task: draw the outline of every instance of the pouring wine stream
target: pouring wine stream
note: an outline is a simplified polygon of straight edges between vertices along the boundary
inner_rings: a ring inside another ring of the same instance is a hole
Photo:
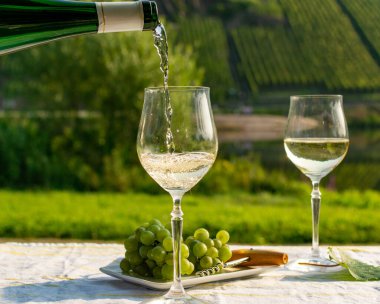
[[[174,153],[175,149],[171,127],[172,109],[170,101],[170,97],[168,89],[169,71],[168,49],[167,36],[165,28],[160,22],[153,32],[154,42],[154,46],[156,47],[158,54],[160,58],[160,70],[162,71],[164,78],[164,87],[166,103],[166,117],[168,128],[167,127],[166,142],[169,153]]]

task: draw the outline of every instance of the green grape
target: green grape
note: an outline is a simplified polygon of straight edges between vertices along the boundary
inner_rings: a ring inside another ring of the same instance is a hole
[[[214,244],[214,247],[218,249],[220,249],[222,246],[222,242],[220,240],[216,239],[213,240]]]
[[[227,246],[229,245],[223,245],[219,250],[219,258],[224,262],[228,261],[232,256],[232,254],[231,249]]]
[[[174,261],[173,263],[173,253],[171,252],[167,254],[165,259],[165,263],[171,265],[173,265]]]
[[[124,245],[125,249],[128,251],[134,251],[138,249],[138,241],[135,235],[131,235],[125,240]]]
[[[181,245],[181,258],[188,258],[189,256],[189,249],[187,245],[183,243]]]
[[[200,242],[199,242],[195,244],[193,248],[193,254],[198,258],[199,258],[205,255],[207,251],[207,247],[204,243]]]
[[[123,272],[127,273],[131,270],[142,276],[152,276],[157,279],[162,278],[168,280],[173,280],[173,240],[170,231],[170,225],[167,230],[160,221],[154,218],[150,221],[145,223],[136,229],[133,235],[129,236],[124,242],[124,246],[126,250],[125,257],[120,263],[120,267]],[[227,261],[231,258],[232,254],[231,250],[227,244],[230,238],[229,233],[225,230],[218,231],[215,239],[211,239],[208,231],[204,228],[197,228],[192,236],[187,237],[185,243],[181,237],[181,275],[190,275],[196,270],[206,269],[219,264],[222,268],[222,263]]]
[[[191,243],[191,242],[195,240],[196,239],[192,236],[190,236],[186,238],[185,243],[189,248]]]
[[[162,243],[165,238],[169,236],[171,236],[171,235],[170,231],[165,228],[163,228],[157,232],[156,237],[157,235],[157,240]]]
[[[153,244],[154,240],[155,240],[155,236],[153,232],[148,230],[141,232],[140,241],[141,243],[145,245],[149,245]]]
[[[166,257],[164,260],[156,262],[157,266],[163,267],[162,266],[166,263],[165,262]]]
[[[196,257],[192,254],[190,254],[188,258],[188,259],[191,263],[195,265],[197,262],[198,261]]]
[[[190,275],[193,273],[195,267],[193,263],[191,262],[189,262],[189,265],[188,272],[185,274]]]
[[[197,228],[199,229],[195,230],[194,235],[195,239],[199,240],[199,241],[203,242],[209,238],[209,232],[204,228]]]
[[[135,233],[136,239],[139,240],[140,240],[141,232],[146,230],[146,228],[142,226],[141,226],[137,228],[134,233]]]
[[[153,232],[156,236],[158,232],[162,229],[161,226],[154,224],[150,226],[147,228],[147,230]]]
[[[173,250],[173,241],[172,237],[169,236],[165,238],[162,243],[164,249],[168,252],[174,251]]]
[[[136,252],[130,251],[126,251],[125,253],[125,257],[129,262],[130,257]]]
[[[192,242],[191,240],[189,247],[191,252],[192,251],[193,251],[194,246],[199,243],[201,243],[201,242],[197,240],[193,240]]]
[[[203,270],[203,269],[200,264],[200,262],[198,262],[198,263],[193,266],[195,266],[195,270],[198,271]]]
[[[153,272],[152,270],[153,276],[154,278],[161,279],[162,277],[162,267],[158,266],[157,265],[154,269],[153,267]]]
[[[163,226],[161,222],[157,219],[152,219],[151,221],[150,219],[149,225],[154,225]]]
[[[221,264],[223,264],[221,260],[218,258],[213,258],[213,266],[215,266],[219,264],[223,265]]]
[[[209,238],[208,240],[207,238],[204,242],[208,248],[214,247],[214,241],[213,240]]]
[[[146,264],[142,264],[134,266],[133,266],[132,270],[136,273],[142,276],[149,276],[150,274],[149,268],[148,268]]]
[[[154,269],[156,267],[156,263],[155,261],[151,259],[147,259],[145,262],[149,269]]]
[[[129,262],[125,257],[124,259],[122,259],[120,263],[120,267],[124,273],[128,273],[131,268],[131,266]]]
[[[211,247],[207,249],[206,255],[211,257],[212,258],[217,258],[219,254],[218,249],[215,248],[215,247]]]
[[[148,249],[147,254],[147,258],[153,260],[152,253],[153,247],[149,248],[151,249]]]
[[[152,246],[146,246],[144,245],[139,248],[139,253],[142,258],[147,258],[147,254],[149,250],[153,248]]]
[[[181,274],[183,275],[187,274],[191,266],[190,267],[190,263],[187,259],[183,258],[181,260]]]
[[[212,267],[213,263],[213,259],[211,257],[207,256],[203,256],[200,260],[200,265],[202,269],[204,269]]]
[[[221,241],[222,244],[226,244],[229,240],[230,237],[228,232],[226,230],[222,230],[220,231],[216,234],[216,238]]]
[[[170,265],[166,264],[162,267],[161,271],[162,277],[165,279],[169,280],[173,280],[173,265]]]
[[[143,262],[143,258],[141,257],[137,251],[133,251],[131,252],[127,252],[126,254],[126,258],[132,266],[136,266],[142,263]]]
[[[156,261],[156,263],[159,263],[164,261],[166,256],[166,252],[163,247],[159,246],[157,246],[153,248],[151,252],[152,259]]]

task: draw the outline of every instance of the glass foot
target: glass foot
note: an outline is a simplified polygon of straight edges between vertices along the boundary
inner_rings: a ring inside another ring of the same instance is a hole
[[[303,258],[292,261],[288,264],[287,263],[286,268],[293,271],[304,272],[327,273],[340,271],[344,268],[338,264],[328,259],[319,257],[313,257],[309,258]]]
[[[177,298],[168,298],[164,296],[157,298],[156,298],[139,303],[142,304],[209,304],[209,302],[203,301],[199,299],[186,295],[185,297]]]

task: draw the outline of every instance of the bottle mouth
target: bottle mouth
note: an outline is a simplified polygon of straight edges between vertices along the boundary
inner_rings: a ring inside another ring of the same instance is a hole
[[[143,31],[152,30],[154,30],[159,23],[160,23],[158,17],[158,10],[156,2],[152,1],[142,1],[143,10],[144,18],[144,22]]]

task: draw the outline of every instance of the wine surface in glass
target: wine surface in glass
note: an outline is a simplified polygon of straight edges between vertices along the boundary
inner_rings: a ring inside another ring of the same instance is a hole
[[[216,157],[216,155],[212,153],[202,152],[188,152],[184,153],[164,153],[160,154],[152,153],[141,153],[140,158],[141,164],[151,177],[163,188],[168,191],[173,190],[180,190],[187,191],[191,189],[194,185],[198,183],[207,172],[212,165]]]
[[[347,152],[349,144],[349,140],[346,138],[286,138],[284,141],[285,150],[288,157],[301,171],[303,173],[310,178],[319,180],[332,171],[344,158]]]

